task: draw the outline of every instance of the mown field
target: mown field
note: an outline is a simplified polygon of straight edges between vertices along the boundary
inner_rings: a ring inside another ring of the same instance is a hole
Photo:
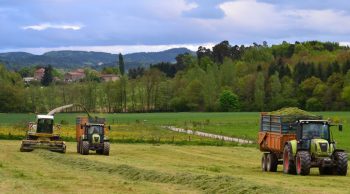
[[[260,172],[260,159],[261,155],[256,144],[251,146],[245,146],[173,132],[163,129],[162,126],[169,125],[255,140],[257,135],[259,120],[259,113],[159,113],[125,114],[97,114],[97,116],[106,117],[112,128],[110,136],[113,140],[110,156],[91,155],[83,156],[76,153],[76,145],[74,141],[75,131],[74,125],[76,116],[81,114],[57,114],[55,118],[57,123],[62,123],[62,135],[67,141],[67,154],[61,154],[39,149],[29,153],[19,153],[20,139],[24,135],[26,122],[34,119],[35,114],[7,114],[1,113],[0,118],[0,145],[0,189],[1,193],[137,193],[300,193],[304,192],[313,193],[350,193],[350,176],[343,177],[335,176],[319,176],[318,169],[312,169],[311,175],[306,177],[283,174],[281,165],[276,173]],[[331,118],[342,121],[344,125],[344,132],[339,132],[334,126],[333,135],[338,144],[338,148],[344,148],[350,151],[350,114],[346,112],[323,112],[324,118]]]
[[[350,189],[350,177],[328,176],[318,176],[318,169],[313,169],[310,176],[284,175],[280,166],[277,173],[260,172],[260,153],[256,148],[243,147],[188,146],[140,144],[112,144],[110,157],[92,154],[87,156],[75,154],[75,143],[69,141],[66,155],[42,150],[38,150],[28,153],[19,152],[20,141],[10,140],[0,140],[0,187],[1,193],[307,193],[348,193]]]

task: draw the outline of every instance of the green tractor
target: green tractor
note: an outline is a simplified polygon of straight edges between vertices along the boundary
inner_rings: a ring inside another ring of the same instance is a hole
[[[310,172],[310,168],[318,166],[320,175],[326,175],[333,174],[345,176],[347,174],[348,162],[348,158],[347,153],[343,150],[336,148],[336,144],[331,134],[330,127],[332,126],[328,120],[297,120],[294,125],[289,127],[296,129],[296,139],[288,141],[285,144],[283,152],[283,173],[303,175],[308,175]],[[339,125],[339,131],[342,131],[342,125]]]

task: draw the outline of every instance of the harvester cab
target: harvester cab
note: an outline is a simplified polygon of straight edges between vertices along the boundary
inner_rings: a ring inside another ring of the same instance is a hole
[[[78,117],[77,120],[76,125],[77,123],[76,130],[77,148],[77,152],[82,154],[84,155],[88,155],[90,150],[96,151],[97,154],[109,155],[110,146],[108,136],[108,132],[110,129],[110,127],[105,125],[105,119],[101,118],[83,117]]]
[[[60,134],[57,132],[60,128],[60,126],[54,126],[54,116],[52,115],[37,115],[36,118],[36,122],[30,122],[28,127],[29,127],[28,131],[27,131],[25,139],[22,142],[20,150],[22,152],[28,152],[32,151],[36,148],[39,148],[48,149],[52,151],[56,151],[58,152],[65,153],[66,149],[66,147],[65,142],[60,140]]]

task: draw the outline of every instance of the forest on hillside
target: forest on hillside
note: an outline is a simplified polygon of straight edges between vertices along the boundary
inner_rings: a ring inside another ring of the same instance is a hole
[[[211,48],[199,47],[195,56],[191,54],[181,54],[176,57],[176,63],[164,63],[150,64],[149,68],[132,68],[124,74],[124,68],[114,67],[120,75],[120,80],[113,82],[101,82],[92,75],[88,74],[84,81],[72,83],[50,83],[45,86],[39,84],[25,85],[22,79],[20,70],[16,72],[0,66],[0,112],[46,112],[51,109],[58,106],[71,103],[79,103],[84,105],[88,110],[96,112],[149,112],[172,111],[269,111],[288,106],[295,106],[312,111],[337,110],[348,110],[350,106],[350,49],[337,43],[313,41],[290,43],[286,42],[276,45],[269,46],[266,42],[259,44],[255,43],[251,46],[231,45],[228,41],[224,41]]]

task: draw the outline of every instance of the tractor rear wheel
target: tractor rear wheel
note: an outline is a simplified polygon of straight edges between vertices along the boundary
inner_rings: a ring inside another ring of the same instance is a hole
[[[263,153],[261,161],[261,165],[262,171],[267,171],[267,153]]]
[[[267,155],[267,159],[266,163],[267,163],[266,165],[267,171],[272,172],[276,172],[277,170],[278,161],[277,157],[274,153],[270,153]]]
[[[284,148],[283,157],[283,172],[286,174],[294,174],[296,173],[296,169],[292,154],[292,151],[290,145],[287,144]]]
[[[297,170],[297,174],[300,175],[308,175],[310,174],[311,162],[311,157],[309,152],[307,151],[299,151],[297,154],[296,158]]]
[[[348,158],[347,153],[343,152],[335,152],[334,154],[334,158],[336,162],[337,166],[335,167],[335,171],[337,175],[339,175],[346,176],[347,172],[348,164]]]
[[[82,141],[82,154],[84,155],[88,155],[89,153],[89,142],[87,141]]]
[[[110,149],[110,145],[109,142],[104,142],[103,149],[103,154],[108,156],[109,154]]]

